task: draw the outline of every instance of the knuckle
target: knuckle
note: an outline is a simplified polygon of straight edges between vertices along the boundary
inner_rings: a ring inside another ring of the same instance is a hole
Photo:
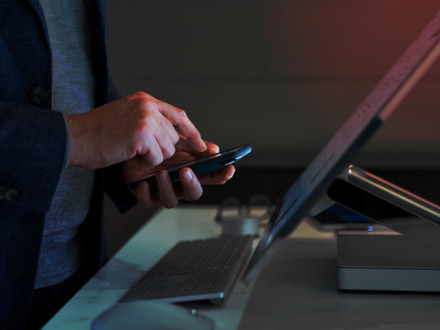
[[[151,137],[150,126],[146,123],[141,121],[139,122],[138,122],[137,126],[134,130],[132,139],[131,140],[131,144],[129,148],[132,153],[139,154],[143,154],[147,151],[147,147],[145,142],[143,141],[150,141]]]
[[[164,149],[163,152],[163,158],[166,159],[167,159],[173,156],[175,152],[175,148],[174,145],[170,145],[169,147]]]
[[[173,144],[173,148],[174,148],[174,144],[175,146],[179,141],[180,138],[178,133],[176,131],[172,131],[171,138]]]
[[[143,92],[138,92],[134,94],[130,96],[130,97],[132,101],[138,110],[142,111],[146,111],[151,110],[157,108],[157,100],[148,94]]]
[[[185,111],[181,109],[177,108],[176,110],[177,116],[181,121],[189,119],[188,118],[188,117]]]
[[[140,112],[141,117],[145,118],[148,114],[150,112],[157,108],[157,102],[158,102],[155,98],[144,92],[140,91],[128,96],[125,97],[126,101],[131,103],[132,105],[132,109],[135,109],[139,114]]]
[[[143,100],[148,99],[148,94],[145,93],[141,91],[139,91],[137,92],[132,94],[126,97],[127,100],[131,102],[141,102]]]
[[[151,153],[151,162],[153,166],[156,166],[162,163],[163,161],[163,157],[162,153],[156,152],[158,153]]]
[[[155,101],[148,98],[140,98],[139,101],[139,107],[142,112],[144,116],[148,114],[151,111],[157,108],[156,106],[156,102]]]
[[[142,91],[138,91],[136,92],[133,94],[132,93],[132,97],[139,98],[148,98],[149,96],[150,95]]]
[[[128,149],[128,157],[131,158],[135,157],[137,155],[142,154],[142,144],[137,140],[136,140],[129,144]]]
[[[150,149],[146,150],[146,152],[138,153],[138,154],[142,155],[143,163],[146,165],[144,166],[150,168],[157,166],[161,164],[163,160],[162,154],[161,152],[157,152],[153,151],[150,147]]]

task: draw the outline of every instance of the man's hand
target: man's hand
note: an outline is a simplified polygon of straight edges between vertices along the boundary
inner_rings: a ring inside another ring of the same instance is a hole
[[[149,208],[155,205],[161,205],[165,207],[170,208],[177,206],[179,200],[196,200],[200,198],[203,192],[202,185],[209,184],[222,184],[231,179],[236,169],[230,165],[223,169],[197,178],[189,167],[181,169],[179,174],[181,185],[173,186],[167,171],[163,170],[156,176],[157,190],[151,191],[148,182],[141,182],[133,193],[136,195],[139,204],[144,207]],[[169,159],[150,171],[142,171],[136,158],[127,161],[124,166],[124,178],[127,183],[134,181],[140,177],[144,176],[162,169],[216,153],[220,150],[217,145],[210,143],[206,143],[208,149],[204,152],[196,152],[188,141],[182,137],[176,146],[176,153]]]
[[[179,133],[186,138],[191,147],[200,152],[204,152],[207,148],[198,131],[183,111],[142,92],[138,92],[130,96],[122,98],[80,115],[65,115],[69,127],[71,143],[69,164],[81,167],[94,169],[108,166],[134,158],[139,170],[146,171],[160,164],[175,154],[175,145],[179,140]]]

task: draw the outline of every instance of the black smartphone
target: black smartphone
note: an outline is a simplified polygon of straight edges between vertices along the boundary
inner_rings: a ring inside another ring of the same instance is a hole
[[[199,176],[219,170],[234,163],[245,156],[250,153],[252,149],[250,145],[242,145],[228,150],[211,155],[164,169],[169,172],[170,177],[173,183],[176,183],[180,181],[179,174],[180,169],[187,167],[191,168],[195,175]],[[148,175],[130,183],[129,187],[134,190],[136,189],[140,182],[145,181],[149,183],[151,189],[156,189],[156,175],[160,172],[158,171]]]

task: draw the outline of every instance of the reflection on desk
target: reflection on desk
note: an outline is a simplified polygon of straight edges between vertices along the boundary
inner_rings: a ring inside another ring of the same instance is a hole
[[[438,329],[440,325],[440,295],[418,294],[356,293],[342,293],[336,289],[336,243],[332,233],[319,233],[304,221],[285,242],[254,283],[247,285],[239,281],[224,306],[218,307],[201,304],[195,306],[199,313],[214,320],[216,329],[356,329]],[[141,274],[152,266],[178,241],[216,236],[220,234],[221,227],[213,222],[216,207],[181,207],[171,210],[163,210],[156,214],[78,293],[47,325],[44,329],[89,329],[92,322],[98,315],[115,304],[125,292]]]
[[[285,241],[282,247],[261,273],[255,283],[243,314],[239,329],[394,329],[440,329],[440,295],[434,294],[367,292],[342,292],[337,290],[336,249],[336,240],[302,239],[290,239]]]

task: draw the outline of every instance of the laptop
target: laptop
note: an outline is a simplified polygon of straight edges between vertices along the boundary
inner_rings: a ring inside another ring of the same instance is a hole
[[[212,239],[180,242],[172,249],[122,297],[121,302],[143,299],[160,300],[166,302],[179,302],[199,300],[208,300],[216,304],[222,303],[230,291],[235,280],[241,276],[245,282],[252,281],[279,247],[282,241],[293,232],[301,220],[312,213],[317,214],[329,206],[325,201],[326,192],[338,176],[347,168],[354,156],[382,125],[440,55],[440,10],[431,21],[366,98],[330,140],[328,143],[286,192],[281,203],[273,214],[255,250],[251,253],[251,244],[253,237],[230,238],[223,236]],[[234,265],[227,266],[231,271],[226,272],[226,268],[218,265],[213,266],[200,278],[196,279],[203,271],[196,267],[211,261],[234,260]],[[207,273],[216,280],[221,280],[220,284],[206,277]],[[196,288],[190,287],[195,282],[203,285]],[[250,258],[240,252],[249,250]],[[204,254],[209,251],[214,251],[213,257]],[[197,268],[197,275],[187,274]],[[179,287],[184,293],[177,294]],[[167,275],[172,272],[173,279]]]

